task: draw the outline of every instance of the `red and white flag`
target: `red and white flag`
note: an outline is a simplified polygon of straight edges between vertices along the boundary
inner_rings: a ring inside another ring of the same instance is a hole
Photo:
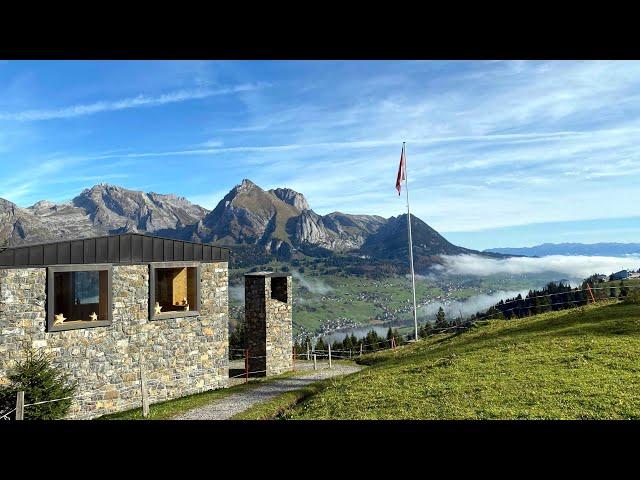
[[[405,148],[403,143],[403,145],[400,160],[399,168],[397,176],[396,187],[399,196],[401,193],[401,184],[404,179],[405,181]]]

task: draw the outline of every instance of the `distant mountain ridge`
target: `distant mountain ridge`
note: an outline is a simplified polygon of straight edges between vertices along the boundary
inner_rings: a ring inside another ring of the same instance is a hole
[[[24,209],[8,201],[0,199],[0,244],[15,245],[127,232],[149,233],[154,235],[199,242],[210,242],[230,246],[245,246],[263,254],[287,258],[299,251],[313,256],[330,252],[352,252],[378,259],[395,262],[406,262],[408,257],[407,238],[407,215],[386,218],[375,215],[354,215],[338,212],[320,215],[312,210],[303,194],[287,188],[264,190],[247,178],[232,188],[216,206],[210,211],[179,196],[136,191],[113,185],[101,184],[85,190],[69,202],[57,204],[44,200]],[[435,256],[479,252],[453,245],[423,221],[412,215],[412,227],[416,268],[436,261]]]
[[[579,255],[606,256],[623,256],[635,254],[640,254],[640,243],[614,243],[597,243],[593,244],[571,243],[546,243],[531,247],[509,248],[511,247],[486,249],[482,252],[489,253],[499,253],[509,255],[538,256],[561,255],[575,256]]]
[[[143,232],[156,233],[180,230],[195,222],[208,213],[206,209],[190,202],[183,197],[135,191],[108,184],[100,184],[84,190],[76,197],[69,202],[57,204],[46,201],[40,201],[28,208],[22,208],[6,200],[0,199],[0,245],[3,241],[9,245],[15,245],[67,238],[71,239],[125,232]]]

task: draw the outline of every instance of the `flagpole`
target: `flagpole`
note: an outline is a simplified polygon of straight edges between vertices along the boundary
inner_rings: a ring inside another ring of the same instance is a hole
[[[418,338],[417,313],[416,299],[415,276],[414,270],[413,253],[412,241],[411,220],[409,196],[407,165],[406,146],[405,147],[406,142],[403,142],[403,148],[405,167],[405,181],[407,205],[407,213],[408,235],[409,249],[410,265],[412,281],[413,305],[415,337],[416,341]]]

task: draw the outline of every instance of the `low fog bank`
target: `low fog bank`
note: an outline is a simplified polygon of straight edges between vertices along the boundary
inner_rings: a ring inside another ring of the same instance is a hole
[[[494,259],[472,254],[451,256],[441,256],[443,264],[432,267],[433,272],[457,275],[487,276],[493,274],[537,274],[547,272],[560,274],[572,280],[581,280],[597,273],[608,275],[614,272],[624,269],[630,269],[637,270],[640,266],[640,257],[573,256],[553,255],[539,258],[525,257],[516,257],[501,259]]]
[[[332,291],[332,288],[326,283],[320,279],[311,277],[309,278],[306,277],[297,270],[292,270],[291,273],[294,280],[302,287],[308,290],[310,293],[318,295],[323,295],[328,293]]]
[[[244,291],[244,285],[235,285],[233,286],[229,286],[228,290],[229,292],[229,296],[230,298],[239,302],[244,303],[245,296]]]
[[[441,306],[445,313],[446,319],[454,319],[460,317],[465,318],[478,312],[486,310],[500,301],[516,297],[520,294],[525,297],[529,290],[514,290],[512,291],[500,291],[489,294],[482,294],[474,296],[464,300],[456,300],[441,302],[435,302],[418,308],[418,316],[420,320],[434,321],[438,310]]]
[[[307,289],[312,295],[324,295],[332,291],[332,288],[326,283],[320,279],[306,277],[297,270],[292,270],[291,273],[297,287],[301,287]],[[240,303],[244,303],[245,295],[244,288],[244,284],[240,284],[238,285],[233,285],[229,286],[229,298]],[[302,297],[298,297],[299,303],[304,303],[304,299]]]

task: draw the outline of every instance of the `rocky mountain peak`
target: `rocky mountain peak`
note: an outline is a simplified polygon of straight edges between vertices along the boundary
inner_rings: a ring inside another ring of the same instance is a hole
[[[301,211],[310,210],[309,204],[303,194],[297,192],[291,189],[287,188],[278,188],[267,191],[274,195],[281,200],[288,204],[293,206]]]
[[[28,208],[33,211],[41,211],[50,210],[56,207],[56,203],[50,201],[44,200],[42,200],[37,202],[33,205],[29,207]]]

